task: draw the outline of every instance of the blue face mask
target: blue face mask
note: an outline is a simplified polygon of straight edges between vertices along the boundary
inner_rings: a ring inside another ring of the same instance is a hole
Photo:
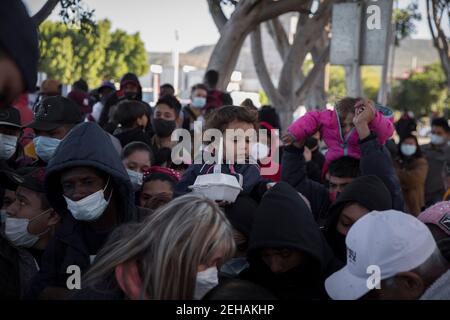
[[[206,98],[202,97],[194,97],[192,100],[192,106],[194,106],[196,108],[203,108],[206,104]]]
[[[12,157],[13,154],[15,153],[18,139],[16,136],[13,136],[4,134],[0,134],[0,159],[3,160],[7,160]]]
[[[417,147],[415,145],[403,144],[400,146],[400,150],[403,155],[407,156],[411,156],[416,153]]]
[[[40,159],[41,159],[45,162],[48,163],[53,156],[55,152],[61,141],[59,139],[42,136],[38,136],[33,139],[33,143],[35,147],[36,152]]]

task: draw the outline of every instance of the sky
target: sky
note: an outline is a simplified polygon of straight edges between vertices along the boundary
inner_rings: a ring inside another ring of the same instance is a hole
[[[206,0],[127,0],[123,1],[115,0],[83,0],[90,9],[95,9],[95,19],[101,19],[108,18],[112,23],[113,28],[119,28],[131,33],[139,31],[148,51],[172,51],[176,46],[175,35],[176,29],[179,35],[178,48],[181,52],[185,52],[197,46],[213,44],[219,39],[219,33],[209,13]],[[422,14],[422,21],[417,24],[417,32],[412,38],[431,38],[426,19],[426,1],[418,0],[420,10]],[[46,0],[23,0],[32,15],[44,4]],[[399,7],[406,7],[412,0],[399,0]],[[58,13],[60,9],[56,8],[50,18],[54,20],[59,20]]]

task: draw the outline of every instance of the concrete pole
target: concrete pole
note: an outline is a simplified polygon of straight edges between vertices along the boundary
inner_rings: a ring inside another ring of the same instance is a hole
[[[361,53],[360,47],[361,39],[362,17],[363,4],[359,1],[354,1],[358,4],[359,8],[357,16],[354,18],[361,22],[361,27],[356,31],[356,35],[355,42],[353,48],[355,50],[353,55],[355,58],[351,65],[345,67],[346,73],[346,78],[347,96],[356,97],[361,96],[361,84],[360,61],[360,51]]]

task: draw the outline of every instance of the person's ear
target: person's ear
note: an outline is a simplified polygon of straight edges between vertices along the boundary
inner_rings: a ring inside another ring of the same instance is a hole
[[[129,299],[134,300],[140,300],[141,298],[142,283],[141,278],[139,274],[137,265],[135,260],[131,261],[120,264],[115,267],[115,278],[121,289]]]
[[[48,227],[51,227],[59,223],[60,219],[60,217],[52,208],[50,212],[50,217],[48,221]]]
[[[176,123],[177,128],[180,128],[182,125],[182,118],[178,115],[175,121]]]
[[[401,299],[413,300],[417,300],[422,295],[425,290],[425,284],[422,278],[417,274],[413,272],[402,272],[395,275],[396,283],[400,286],[402,293]]]
[[[148,119],[147,115],[144,115],[142,116],[138,118],[137,117],[137,122],[138,126],[144,126],[146,121],[146,117]]]

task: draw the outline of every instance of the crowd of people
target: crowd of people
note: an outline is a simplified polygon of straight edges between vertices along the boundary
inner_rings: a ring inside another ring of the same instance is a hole
[[[217,89],[219,74],[214,70],[207,71],[203,82],[192,86],[190,104],[182,106],[170,84],[161,85],[159,98],[153,108],[142,100],[142,88],[136,75],[128,73],[123,76],[118,87],[108,81],[91,91],[83,79],[76,82],[67,96],[61,95],[61,82],[49,78],[40,87],[30,121],[23,122],[26,112],[13,106],[20,92],[34,92],[33,52],[0,32],[0,298],[21,299],[124,300],[128,299],[175,300],[265,300],[450,299],[450,203],[447,198],[450,157],[450,128],[446,118],[433,118],[429,144],[419,145],[414,126],[395,123],[391,109],[362,98],[346,97],[336,103],[334,109],[309,112],[282,129],[275,107],[267,106],[257,109],[249,99],[240,106],[233,105],[230,95]],[[200,130],[213,129],[224,135],[211,152],[218,157],[215,163],[194,160],[208,149],[203,146],[181,162],[175,160],[172,152],[179,141],[172,136],[176,129],[185,129],[194,135]],[[240,192],[233,201],[213,198],[191,189],[199,177],[220,172],[233,180]],[[261,129],[270,131],[265,154],[254,153],[253,141],[244,139],[244,145],[229,136],[232,131]],[[26,13],[16,19],[25,23],[21,30],[33,34]],[[225,158],[230,148],[235,151],[234,158]],[[268,166],[275,166],[275,173],[263,171]],[[8,78],[18,78],[17,83],[7,82]],[[401,139],[394,142],[395,129]],[[33,47],[33,38],[26,43]]]

